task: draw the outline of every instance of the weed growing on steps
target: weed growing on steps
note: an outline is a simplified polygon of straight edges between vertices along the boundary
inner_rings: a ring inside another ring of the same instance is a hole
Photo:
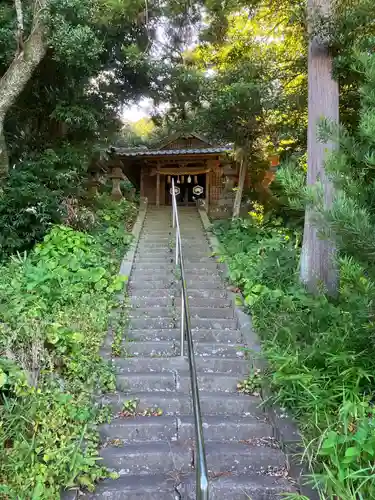
[[[128,357],[125,349],[122,345],[124,338],[126,332],[129,326],[129,310],[130,308],[126,301],[124,301],[112,316],[111,320],[112,336],[112,355],[115,357],[122,357],[120,356]]]
[[[139,410],[139,400],[135,399],[124,401],[122,410],[120,413],[120,417],[125,418],[133,417],[138,416],[144,416],[155,417],[163,415],[163,410],[157,407],[155,408],[147,408],[143,410]]]
[[[246,394],[255,396],[259,396],[261,391],[261,385],[262,381],[261,376],[261,372],[260,368],[255,370],[251,371],[246,379],[242,381],[237,384],[237,391]]]
[[[335,499],[355,500],[375,498],[375,416],[374,412],[375,368],[375,348],[373,330],[373,306],[375,299],[375,285],[360,266],[350,258],[341,258],[340,265],[341,269],[340,298],[334,301],[323,295],[311,296],[298,284],[299,234],[283,229],[278,222],[256,223],[249,219],[216,226],[216,232],[222,243],[222,253],[229,267],[231,281],[240,288],[244,296],[244,304],[251,312],[255,327],[260,337],[270,369],[264,374],[273,392],[275,402],[290,409],[297,419],[305,441],[307,458],[314,471],[312,481],[318,489],[322,499]]]
[[[117,276],[119,261],[130,241],[130,236],[124,228],[124,221],[132,221],[136,213],[134,205],[127,202],[116,204],[103,197],[98,200],[99,209],[90,233],[80,232],[65,226],[54,226],[41,244],[37,245],[29,255],[16,258],[1,267],[0,298],[0,410],[1,414],[0,437],[0,497],[49,500],[60,498],[61,488],[77,485],[92,490],[96,481],[109,473],[98,464],[96,423],[110,416],[97,413],[92,400],[93,392],[113,390],[115,386],[114,374],[110,365],[101,359],[99,351],[107,332],[109,311],[118,304],[114,298],[123,286],[123,280]]]

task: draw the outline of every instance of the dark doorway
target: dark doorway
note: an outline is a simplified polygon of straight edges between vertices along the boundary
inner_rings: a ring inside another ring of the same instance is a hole
[[[172,177],[174,180],[175,186],[179,191],[176,197],[178,205],[195,205],[197,199],[206,197],[206,174],[198,174],[200,175],[168,176],[165,177],[165,187],[167,194],[166,200],[167,198],[169,206],[172,202],[171,192],[172,186]]]

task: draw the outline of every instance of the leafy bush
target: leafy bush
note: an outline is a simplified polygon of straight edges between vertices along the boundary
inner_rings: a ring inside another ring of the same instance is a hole
[[[80,232],[64,225],[55,225],[39,244],[27,256],[19,255],[1,267],[0,298],[0,441],[0,484],[5,485],[0,490],[7,498],[33,498],[44,499],[59,498],[61,488],[77,484],[92,489],[95,481],[108,473],[97,464],[96,436],[94,429],[96,414],[91,400],[93,391],[114,389],[114,375],[111,368],[99,355],[99,349],[107,332],[109,311],[116,305],[115,295],[123,286],[123,281],[116,273],[120,257],[132,239],[124,227],[133,220],[136,211],[134,205],[126,201],[116,204],[101,196],[91,234]]]
[[[85,167],[87,163],[87,158],[84,152],[68,145],[57,150],[47,149],[42,153],[21,161],[12,169],[0,195],[0,260],[17,251],[29,250],[35,243],[41,240],[52,225],[61,223],[66,215],[63,203],[64,198],[68,196],[76,197],[82,195],[83,181],[85,177]]]
[[[234,221],[229,227],[217,226],[216,231],[222,243],[223,258],[228,262],[231,280],[239,286],[243,292],[245,305],[250,310],[269,365],[267,376],[276,402],[290,409],[298,420],[306,445],[306,453],[314,470],[314,482],[324,499],[366,499],[375,497],[375,418],[373,406],[373,396],[375,385],[375,348],[373,330],[373,305],[375,298],[375,285],[352,258],[340,258],[341,281],[340,298],[334,302],[324,295],[310,296],[298,283],[297,276],[299,251],[297,234],[290,234],[271,222],[264,224],[262,219],[254,224],[254,220]]]

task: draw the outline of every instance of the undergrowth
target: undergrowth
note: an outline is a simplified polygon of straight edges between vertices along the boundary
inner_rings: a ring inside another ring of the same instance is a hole
[[[314,472],[310,479],[324,499],[357,500],[375,498],[375,419],[374,415],[375,359],[373,306],[375,297],[375,286],[360,266],[351,258],[340,258],[341,285],[339,298],[333,302],[323,293],[318,296],[309,295],[298,283],[299,234],[281,228],[279,221],[263,222],[261,216],[253,214],[249,219],[217,224],[215,231],[221,241],[223,258],[228,262],[231,279],[243,292],[245,306],[252,314],[255,327],[261,339],[269,367],[266,374],[273,393],[275,402],[290,409],[297,420],[305,442],[305,457]]]
[[[105,195],[98,199],[98,208],[91,220],[89,231],[83,232],[64,225],[55,225],[41,242],[28,254],[18,255],[0,267],[0,498],[13,499],[51,499],[60,497],[61,488],[76,485],[92,489],[96,480],[109,474],[98,463],[96,423],[101,417],[92,401],[94,392],[114,389],[114,375],[110,366],[99,355],[99,349],[107,332],[109,314],[117,305],[116,295],[123,289],[123,279],[117,275],[119,261],[131,240],[128,230],[136,214],[136,206],[129,202],[113,203]]]

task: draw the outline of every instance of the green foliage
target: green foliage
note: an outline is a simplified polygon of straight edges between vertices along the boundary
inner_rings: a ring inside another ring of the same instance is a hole
[[[247,220],[233,222],[229,228],[217,227],[216,231],[223,245],[222,252],[229,266],[231,280],[240,287],[244,295],[244,304],[251,312],[256,329],[261,339],[264,352],[270,367],[264,374],[273,392],[275,402],[290,409],[297,419],[305,441],[306,453],[314,470],[312,481],[321,493],[322,498],[366,499],[375,496],[374,466],[375,434],[372,397],[375,384],[375,347],[372,331],[372,309],[375,296],[375,283],[364,276],[363,268],[351,258],[342,258],[340,262],[341,280],[340,297],[335,303],[325,296],[310,296],[298,283],[297,277],[299,249],[293,242],[295,235],[270,222]]]
[[[360,73],[362,82],[359,89],[360,105],[358,120],[347,127],[338,127],[323,121],[320,130],[323,140],[334,139],[340,146],[327,159],[326,170],[335,186],[335,196],[331,208],[323,209],[321,188],[306,189],[304,171],[298,163],[289,162],[277,176],[292,209],[300,211],[306,203],[315,202],[314,221],[322,237],[334,237],[339,254],[340,282],[339,297],[334,300],[323,295],[311,296],[299,285],[297,277],[299,255],[298,244],[299,236],[268,221],[258,212],[253,220],[237,221],[225,229],[218,227],[217,232],[223,242],[223,251],[228,261],[231,279],[243,290],[245,307],[250,309],[269,364],[268,380],[273,392],[275,401],[289,408],[297,418],[305,440],[306,453],[314,472],[312,480],[323,498],[367,499],[375,496],[374,464],[375,448],[375,433],[373,405],[375,362],[375,348],[373,331],[373,306],[375,298],[374,265],[374,193],[373,156],[375,128],[374,113],[375,58],[372,52],[358,52],[355,57],[354,72]]]
[[[123,227],[131,223],[135,213],[135,206],[126,201],[116,204],[103,196],[99,201],[100,206],[92,226],[91,234],[80,232],[64,225],[54,225],[44,238],[28,255],[19,255],[1,267],[0,300],[0,351],[2,355],[0,362],[0,481],[4,486],[2,492],[10,498],[36,498],[44,499],[59,498],[61,488],[76,485],[92,489],[96,480],[109,474],[98,463],[97,441],[95,423],[98,417],[91,401],[93,391],[114,390],[114,376],[111,366],[101,359],[99,351],[107,331],[110,311],[117,305],[116,294],[122,291],[124,279],[116,274],[119,259],[132,239]]]
[[[17,251],[23,251],[30,248],[43,237],[52,224],[61,223],[67,214],[62,202],[66,196],[81,197],[83,193],[83,184],[88,156],[84,150],[66,144],[58,149],[46,149],[40,154],[36,154],[18,163],[12,170],[0,196],[0,260]]]
[[[6,116],[5,133],[12,165],[47,148],[60,148],[61,142],[68,141],[75,145],[86,146],[88,141],[99,141],[106,144],[121,125],[118,115],[119,107],[126,101],[131,101],[149,93],[151,82],[158,76],[160,64],[153,60],[151,54],[155,31],[150,27],[160,13],[158,6],[148,2],[146,17],[144,3],[124,1],[84,0],[48,0],[44,18],[48,48],[47,53]],[[4,75],[16,52],[16,18],[13,2],[6,1],[0,8],[0,78]],[[29,33],[32,16],[32,2],[23,2],[25,25],[25,40]]]
[[[266,223],[254,221],[255,216],[259,218],[259,214],[253,213],[252,220],[241,220],[231,223],[223,223],[216,228],[218,236],[225,239],[226,251],[230,252],[231,258],[229,273],[230,279],[241,287],[244,293],[246,304],[250,306],[256,301],[259,296],[273,288],[277,289],[272,293],[278,293],[278,286],[282,283],[289,282],[291,276],[296,275],[296,261],[299,254],[298,244],[299,234],[279,228],[279,221],[273,221]],[[277,273],[273,273],[276,264]],[[267,286],[262,284],[267,282]]]

